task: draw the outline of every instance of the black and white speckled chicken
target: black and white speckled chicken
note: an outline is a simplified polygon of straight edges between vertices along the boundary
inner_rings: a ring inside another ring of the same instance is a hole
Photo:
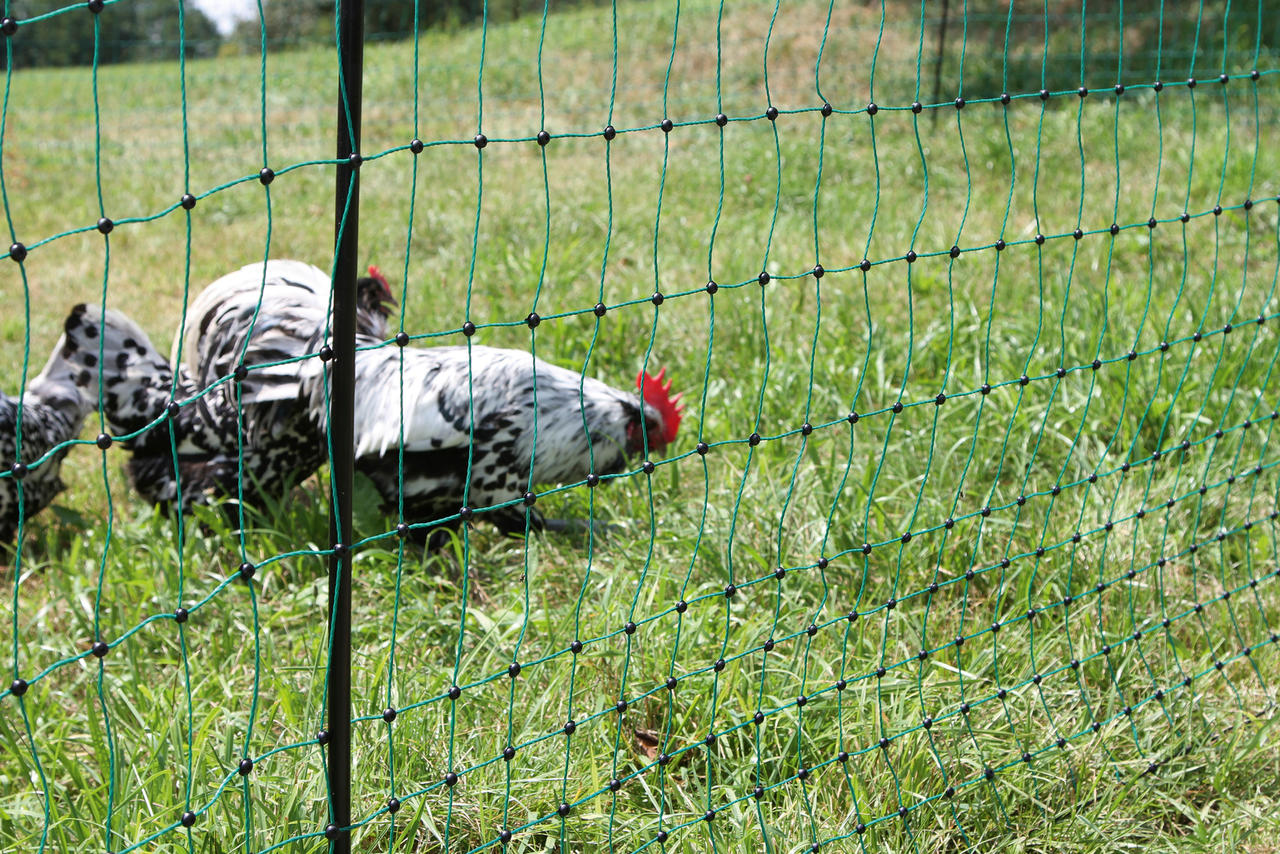
[[[325,435],[302,399],[301,384],[322,346],[330,305],[330,279],[322,270],[299,261],[275,260],[246,266],[209,284],[190,305],[182,337],[183,353],[176,394],[173,390],[173,370],[144,339],[151,371],[122,380],[118,397],[104,409],[114,431],[132,433],[154,422],[154,426],[124,443],[133,453],[127,467],[133,485],[147,501],[168,508],[181,497],[183,507],[243,496],[254,505],[262,498],[279,502],[290,488],[314,472],[327,459]],[[361,336],[381,337],[388,305],[395,305],[384,279],[371,267],[371,276],[360,280],[358,328]]]
[[[384,347],[357,352],[356,468],[374,481],[388,513],[397,513],[403,489],[404,518],[415,525],[458,514],[464,505],[483,508],[524,498],[531,484],[574,482],[620,472],[628,459],[661,450],[675,438],[682,411],[669,393],[671,382],[641,374],[643,398],[568,369],[555,366],[522,351],[476,346],[450,346],[430,348]],[[505,533],[525,531],[526,507],[523,501],[482,515]],[[531,527],[540,528],[542,519],[529,509]],[[403,353],[403,411],[401,401],[401,358]],[[313,407],[320,402],[313,388]],[[400,447],[403,436],[403,474]]]
[[[78,437],[87,414],[98,407],[100,347],[110,352],[136,328],[127,317],[111,310],[90,325],[85,319],[89,309],[82,305],[74,308],[64,322],[64,331],[42,372],[28,383],[21,401],[0,393],[0,459],[6,473],[0,481],[0,541],[11,542],[18,531],[20,509],[27,520],[50,504],[64,486],[59,471],[71,445],[64,444]],[[110,395],[109,371],[102,374],[104,395]],[[17,442],[19,415],[21,415],[21,452]]]
[[[401,354],[404,358],[404,502],[406,519],[420,524],[456,514],[462,506],[470,456],[469,505],[478,509],[521,498],[530,483],[564,482],[617,473],[629,457],[664,448],[675,436],[681,412],[663,380],[642,375],[644,399],[518,351],[479,347],[378,347],[393,298],[384,278],[374,269],[358,283],[356,453],[358,470],[371,477],[389,511],[400,506]],[[135,452],[128,469],[135,485],[147,500],[167,506],[178,498],[168,423],[172,424],[183,504],[238,495],[279,497],[322,464],[327,456],[323,361],[314,357],[322,347],[330,311],[330,280],[321,270],[294,260],[251,265],[214,282],[197,297],[188,311],[177,395],[169,396],[174,374],[151,357],[152,375],[120,383],[117,406],[106,408],[114,430],[132,432],[168,416],[126,443]],[[485,514],[505,532],[525,529],[523,505]],[[538,392],[535,448],[534,376]]]

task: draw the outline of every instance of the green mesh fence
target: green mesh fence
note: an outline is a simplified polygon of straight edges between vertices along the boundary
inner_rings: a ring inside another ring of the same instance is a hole
[[[261,502],[160,514],[145,507],[121,473],[131,439],[158,431],[238,375],[197,390],[132,434],[109,435],[105,349],[99,349],[98,402],[83,431],[32,456],[22,414],[0,484],[19,495],[66,450],[65,493],[40,515],[18,512],[3,630],[13,684],[0,694],[0,842],[9,850],[420,850],[912,850],[1153,844],[1186,836],[1188,818],[1225,797],[1264,830],[1273,807],[1279,480],[1275,453],[1280,154],[1274,145],[1277,18],[1263,3],[867,4],[639,0],[521,17],[366,47],[360,263],[381,263],[399,300],[385,342],[361,341],[356,408],[376,399],[359,381],[361,358],[443,345],[512,347],[630,392],[636,371],[667,368],[689,409],[666,454],[634,454],[622,471],[557,484],[521,477],[523,494],[425,519],[405,510],[418,471],[403,448],[418,404],[403,367],[384,422],[400,426],[398,513],[383,513],[369,481],[358,481],[350,548],[354,602],[351,826],[341,827],[327,782],[329,669],[327,473]],[[171,64],[32,71],[13,60],[23,34],[72,15],[103,21],[129,1],[93,2],[30,16],[8,4],[0,179],[11,243],[0,337],[21,400],[71,304],[124,309],[164,346],[207,281],[254,261],[296,257],[332,270],[334,47],[254,55],[185,62],[181,30]],[[535,509],[569,530],[504,537],[489,522]],[[566,418],[536,396],[517,422],[534,435]],[[244,369],[316,364],[320,349]],[[470,424],[494,388],[470,381]],[[458,464],[467,475],[483,463],[473,442]],[[457,531],[422,548],[435,522]]]

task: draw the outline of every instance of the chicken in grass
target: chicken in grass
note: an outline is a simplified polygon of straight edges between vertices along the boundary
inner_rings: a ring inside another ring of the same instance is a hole
[[[374,481],[388,513],[397,513],[403,489],[404,519],[413,525],[457,515],[463,507],[482,508],[522,499],[532,484],[573,482],[623,471],[627,460],[663,450],[676,436],[682,409],[670,395],[670,382],[643,374],[637,380],[644,398],[533,357],[527,352],[478,346],[450,346],[430,348],[380,348],[357,353],[356,469]],[[542,527],[541,517],[522,502],[481,515],[505,533],[525,531],[527,510],[532,529]],[[403,420],[401,416],[401,355],[403,355]],[[313,390],[313,409],[319,401]]]
[[[124,442],[133,453],[127,467],[132,484],[147,501],[168,508],[181,498],[182,507],[243,497],[250,504],[283,500],[289,489],[313,473],[327,458],[324,427],[313,418],[302,395],[302,383],[322,346],[330,310],[330,279],[321,269],[297,261],[280,260],[246,266],[211,283],[191,303],[183,333],[183,356],[175,394],[172,369],[140,331],[133,338],[137,368],[106,381],[119,392],[103,407],[114,433],[133,433],[152,423],[153,427]],[[365,341],[381,338],[389,306],[395,305],[384,278],[372,267],[370,276],[359,281],[358,331]],[[104,363],[111,368],[129,347],[109,352]]]
[[[626,459],[664,448],[675,436],[681,412],[667,382],[645,376],[645,399],[517,351],[474,347],[378,348],[393,299],[385,278],[374,268],[358,284],[355,426],[357,469],[371,478],[390,513],[400,506],[401,358],[403,354],[404,507],[407,520],[422,524],[457,514],[463,503],[470,444],[471,479],[467,502],[478,509],[520,498],[532,483],[575,481],[620,471]],[[245,441],[245,471],[256,488],[278,496],[324,462],[327,421],[323,362],[298,357],[318,352],[325,338],[330,283],[322,272],[299,262],[275,261],[263,268],[256,264],[215,282],[196,299],[188,315],[186,368],[192,388],[200,390],[235,372],[241,361],[250,368],[239,382]],[[185,493],[194,482],[197,494],[236,494],[236,385],[226,382],[183,409],[178,419],[186,442],[178,448]],[[166,440],[150,456],[138,454],[131,466],[136,482],[157,484],[170,491],[172,463]],[[485,514],[504,531],[524,531],[524,506]],[[537,380],[537,439],[534,443],[534,376]],[[251,337],[248,330],[255,308],[258,312]]]
[[[131,363],[136,355],[131,348],[121,348],[119,342],[129,340],[136,327],[126,316],[110,311],[93,323],[86,320],[89,310],[83,304],[74,308],[64,322],[64,333],[57,343],[43,371],[28,384],[21,402],[0,393],[0,463],[8,475],[0,480],[0,542],[11,542],[17,533],[20,507],[27,520],[51,503],[64,487],[59,471],[70,446],[61,447],[45,460],[46,453],[79,436],[85,417],[97,407],[99,395],[99,351],[120,352],[120,358]],[[111,400],[115,392],[109,379],[114,370],[103,363],[103,400]],[[21,414],[21,455],[18,451],[17,432],[19,414]]]
[[[479,509],[520,499],[532,483],[571,482],[622,471],[627,459],[662,450],[675,437],[682,410],[661,377],[640,376],[644,398],[516,351],[481,347],[381,347],[393,298],[385,279],[374,268],[358,284],[355,447],[357,469],[373,479],[388,512],[397,512],[403,483],[405,519],[417,525],[456,515],[464,503]],[[126,441],[133,454],[127,469],[136,488],[149,501],[167,506],[178,500],[180,483],[183,506],[238,496],[281,500],[291,487],[315,471],[327,458],[327,421],[323,360],[309,357],[321,352],[330,318],[330,279],[319,269],[293,260],[248,266],[211,284],[194,300],[188,313],[176,394],[171,394],[174,373],[140,332],[133,338],[139,370],[107,381],[115,393],[105,410],[115,432],[133,432],[156,425]],[[525,508],[522,503],[483,514],[503,531],[525,530]],[[404,397],[401,420],[401,356]],[[403,478],[400,466],[403,423]]]

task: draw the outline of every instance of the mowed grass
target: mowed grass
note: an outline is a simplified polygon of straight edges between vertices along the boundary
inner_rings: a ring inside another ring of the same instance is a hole
[[[1280,153],[1265,137],[1280,104],[1270,58],[1227,52],[1228,84],[1151,86],[1098,61],[1085,68],[1089,97],[972,91],[945,80],[944,106],[912,114],[911,101],[933,101],[926,62],[918,84],[919,9],[813,3],[713,5],[639,2],[540,19],[366,49],[360,252],[403,286],[404,327],[423,345],[461,342],[464,319],[477,323],[476,343],[518,347],[626,388],[641,366],[665,366],[690,405],[678,439],[654,470],[540,495],[544,515],[596,523],[593,532],[504,539],[481,520],[443,554],[401,547],[367,485],[359,484],[355,560],[355,850],[497,849],[578,851],[988,850],[1276,850],[1280,770],[1274,725],[1280,603],[1276,522],[1277,196]],[[21,555],[7,561],[0,647],[30,690],[0,695],[0,842],[6,850],[328,850],[323,748],[328,534],[325,473],[251,518],[242,538],[207,513],[179,528],[129,495],[121,449],[73,448],[62,502],[30,523]],[[103,68],[83,69],[14,73],[3,135],[4,185],[15,235],[34,248],[22,268],[6,264],[0,342],[16,393],[25,340],[38,371],[70,305],[85,300],[126,310],[167,348],[189,297],[220,274],[270,255],[327,264],[332,252],[332,167],[334,109],[332,52],[298,51],[254,57],[187,64],[185,119],[178,65]],[[990,80],[1002,50],[975,28],[966,61]],[[186,190],[202,197],[190,215],[172,207]],[[103,213],[120,223],[107,239],[91,228]],[[1204,27],[1253,26],[1241,11]],[[101,663],[87,651],[96,637],[112,644]],[[236,578],[244,560],[257,566],[251,585]]]

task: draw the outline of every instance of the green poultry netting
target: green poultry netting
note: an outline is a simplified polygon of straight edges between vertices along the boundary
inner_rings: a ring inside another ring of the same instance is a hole
[[[1000,849],[1172,844],[1235,812],[1262,847],[1276,843],[1274,733],[1280,577],[1276,432],[1280,226],[1276,17],[1265,3],[1026,3],[650,0],[482,12],[478,25],[371,35],[364,48],[360,158],[333,157],[338,45],[276,47],[259,4],[256,50],[191,59],[180,13],[169,61],[120,65],[110,24],[133,0],[25,7],[7,2],[0,183],[10,237],[0,324],[13,447],[0,478],[13,518],[0,637],[12,675],[0,697],[0,846],[24,851],[735,851]],[[359,169],[360,267],[388,289],[357,341],[354,418],[392,438],[356,466],[352,532],[335,544],[329,525],[330,408],[331,293],[295,351],[257,352],[245,342],[283,327],[270,274],[252,274],[244,340],[204,322],[198,297],[209,283],[253,263],[296,258],[334,274],[334,169]],[[262,479],[255,382],[266,376],[315,409],[319,433],[285,446],[311,468],[281,485]],[[40,368],[89,325],[96,330],[68,381],[87,398],[84,421],[45,445]],[[24,68],[22,39],[83,16],[93,23],[90,66]],[[351,824],[329,781],[330,714],[351,719]],[[350,559],[353,624],[349,639],[332,637],[326,572],[335,551]],[[217,492],[186,501],[212,457],[179,428],[189,416],[230,447]],[[683,398],[683,419],[646,420],[635,376],[660,373]],[[116,368],[170,401],[123,426]],[[489,347],[508,351],[532,385],[506,409]],[[350,641],[352,708],[330,710],[330,667]],[[617,448],[595,406],[607,397],[641,412]],[[423,352],[452,346],[464,368],[450,380],[412,368]],[[109,309],[131,315],[141,329],[118,354],[105,332]],[[470,438],[446,452],[414,450],[446,421]],[[221,362],[201,365],[194,337],[237,342]],[[65,488],[49,507],[30,499],[57,467]],[[423,485],[451,477],[458,495],[421,503]],[[511,434],[534,450],[511,458],[484,442]],[[130,474],[143,448],[160,448],[158,467]],[[568,397],[547,390],[559,370],[573,379]],[[146,335],[174,356],[144,356]],[[167,510],[149,498],[172,480]]]

